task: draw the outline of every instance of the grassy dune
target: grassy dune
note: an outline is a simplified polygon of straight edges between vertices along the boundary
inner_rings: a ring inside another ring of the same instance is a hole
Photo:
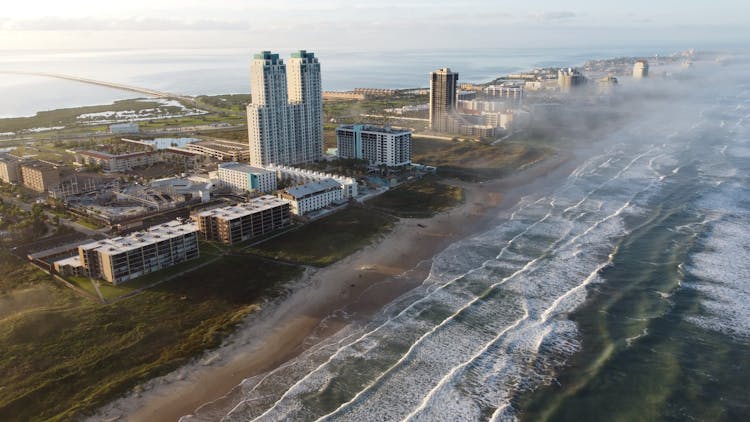
[[[509,174],[523,166],[540,160],[551,153],[551,149],[540,146],[531,146],[526,143],[503,142],[497,145],[491,145],[483,143],[467,141],[462,142],[413,137],[413,161],[422,164],[437,166],[440,175],[472,181],[483,180],[501,177]]]
[[[0,370],[0,421],[71,420],[134,388],[139,384],[178,367],[205,349],[217,347],[221,341],[244,316],[257,309],[257,303],[265,296],[281,293],[282,283],[300,274],[300,268],[276,264],[248,256],[230,256],[123,301],[110,305],[101,305],[80,297],[52,281],[49,277],[5,253],[1,261],[3,267],[11,268],[0,275]]]

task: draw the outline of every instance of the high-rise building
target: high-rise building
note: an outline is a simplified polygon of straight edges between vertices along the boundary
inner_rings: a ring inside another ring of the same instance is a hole
[[[250,152],[250,165],[260,167],[270,164],[296,164],[314,161],[321,159],[323,145],[322,126],[322,97],[319,61],[312,53],[302,50],[293,54],[288,69],[279,55],[266,51],[255,55],[251,65],[251,86],[252,102],[247,109]]]
[[[370,164],[378,165],[399,166],[411,164],[412,149],[411,132],[406,130],[396,130],[389,127],[380,127],[360,125],[342,125],[336,129],[338,156],[342,158],[366,159]]]
[[[439,132],[445,132],[449,131],[451,116],[456,110],[456,93],[458,77],[458,73],[453,72],[448,68],[444,68],[430,73],[430,98],[429,117],[431,130]]]
[[[648,77],[649,70],[649,66],[647,60],[637,60],[633,67],[633,78],[639,79]]]
[[[572,68],[566,69],[560,69],[558,72],[558,85],[562,92],[569,92],[576,87],[583,86],[586,82],[586,77],[577,70]]]

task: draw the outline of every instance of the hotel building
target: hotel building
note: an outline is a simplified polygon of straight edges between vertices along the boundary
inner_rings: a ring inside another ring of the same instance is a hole
[[[249,191],[272,192],[276,190],[277,186],[276,172],[274,171],[255,167],[242,163],[221,163],[218,168],[218,177],[223,185],[232,188],[233,190],[242,192]]]
[[[389,127],[380,127],[360,125],[342,125],[336,129],[338,157],[345,158],[363,159],[374,165],[385,165],[391,167],[407,165],[411,163],[412,150],[411,131],[395,130]]]
[[[291,223],[291,205],[290,201],[266,195],[251,200],[247,203],[204,211],[192,217],[197,224],[201,238],[231,244],[251,239],[280,229],[287,226]]]
[[[291,55],[288,68],[279,55],[266,51],[255,55],[251,65],[251,86],[252,102],[247,108],[249,145],[250,149],[250,164],[257,167],[263,167],[269,164],[279,164],[290,165],[321,160],[323,147],[322,124],[322,97],[319,62],[313,53],[302,50]]]

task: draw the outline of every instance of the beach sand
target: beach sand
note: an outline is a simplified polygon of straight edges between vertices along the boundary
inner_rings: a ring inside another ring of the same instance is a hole
[[[449,182],[464,188],[465,199],[463,204],[447,212],[425,219],[402,219],[387,236],[344,259],[323,269],[308,271],[285,299],[270,305],[244,322],[218,349],[208,352],[199,359],[167,375],[148,382],[140,389],[100,409],[90,420],[177,421],[181,416],[192,414],[205,403],[218,402],[245,379],[274,369],[343,327],[346,322],[329,316],[342,311],[357,318],[368,318],[394,299],[422,283],[429,271],[431,258],[455,241],[479,232],[493,224],[502,210],[511,208],[524,196],[543,192],[564,179],[573,167],[571,157],[560,154],[529,167],[510,177],[482,183]]]

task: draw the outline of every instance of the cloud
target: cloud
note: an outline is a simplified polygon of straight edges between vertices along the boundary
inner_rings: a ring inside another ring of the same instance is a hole
[[[570,11],[549,11],[547,12],[538,12],[530,14],[529,17],[534,20],[541,22],[550,22],[570,20],[578,17],[578,14]]]
[[[151,18],[114,18],[110,19],[89,17],[73,18],[48,17],[29,19],[14,19],[0,18],[0,30],[13,31],[211,31],[234,30],[246,30],[250,27],[249,23],[238,21],[216,20],[194,20]]]

